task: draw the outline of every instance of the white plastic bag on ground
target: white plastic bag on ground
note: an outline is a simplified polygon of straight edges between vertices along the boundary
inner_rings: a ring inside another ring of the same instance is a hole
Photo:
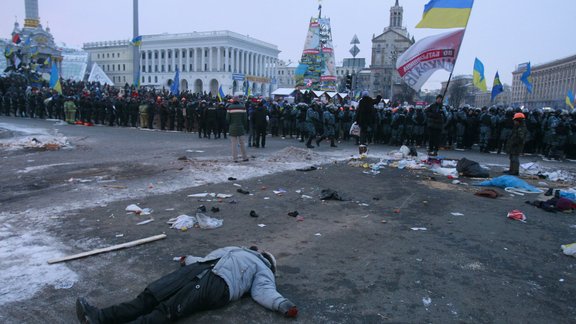
[[[572,244],[561,245],[561,247],[563,251],[564,254],[567,255],[571,256],[576,257],[576,243],[572,243]]]
[[[128,212],[132,212],[136,214],[141,214],[143,210],[138,206],[135,204],[131,204],[127,206],[125,210]]]
[[[444,176],[450,176],[453,178],[458,178],[458,173],[456,168],[444,168],[436,165],[431,168],[431,170],[435,173],[440,174]]]
[[[223,225],[223,220],[210,217],[202,213],[197,213],[196,215],[196,219],[200,228],[205,229],[212,229],[220,227]]]
[[[171,224],[171,228],[174,228],[179,230],[191,228],[197,223],[196,218],[191,216],[185,215],[181,215],[177,217],[171,219],[166,223]]]
[[[400,154],[401,152],[404,158],[409,156],[410,150],[407,146],[404,145],[403,144],[399,150]]]

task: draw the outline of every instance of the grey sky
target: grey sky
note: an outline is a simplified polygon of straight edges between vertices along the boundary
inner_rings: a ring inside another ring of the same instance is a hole
[[[476,0],[454,74],[472,74],[474,58],[477,57],[484,63],[488,88],[491,88],[494,75],[497,69],[503,83],[511,84],[512,72],[519,63],[530,61],[534,65],[576,54],[575,30],[576,26],[576,0],[529,1],[525,0]],[[250,36],[277,45],[280,51],[280,59],[296,62],[300,57],[310,17],[317,15],[318,0],[230,0],[208,1],[186,0],[140,0],[140,34],[179,33],[198,31],[229,30]],[[49,25],[57,42],[62,42],[70,46],[80,47],[84,42],[123,39],[132,39],[132,0],[39,0],[41,22],[44,26]],[[357,34],[361,44],[359,57],[365,57],[369,65],[371,52],[371,38],[380,34],[389,23],[389,10],[396,0],[322,0],[323,15],[331,18],[336,60],[340,65],[343,58],[352,56],[348,52],[353,35]],[[417,40],[427,36],[444,32],[444,30],[414,28],[422,16],[423,7],[429,0],[399,0],[404,9],[404,25]],[[9,38],[16,16],[22,26],[24,17],[24,0],[2,0],[0,15],[0,37]],[[436,72],[422,89],[440,88],[440,82],[447,79],[448,73]]]

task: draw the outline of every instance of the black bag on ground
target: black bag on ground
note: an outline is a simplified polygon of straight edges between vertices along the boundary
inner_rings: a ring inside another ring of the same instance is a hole
[[[481,167],[477,162],[463,158],[458,161],[456,168],[459,174],[463,176],[469,177],[480,178],[489,178],[489,171]]]

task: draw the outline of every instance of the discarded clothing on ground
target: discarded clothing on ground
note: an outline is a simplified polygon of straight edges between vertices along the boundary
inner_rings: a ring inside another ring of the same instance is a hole
[[[482,178],[489,178],[489,171],[486,169],[481,167],[479,163],[465,158],[461,158],[458,162],[456,166],[458,173],[462,175],[467,177]]]
[[[479,191],[474,194],[475,195],[483,197],[492,198],[494,199],[500,196],[500,195],[496,190],[492,189],[484,189]]]
[[[566,211],[570,211],[576,208],[576,204],[568,199],[564,198],[558,198],[554,197],[546,201],[526,201],[526,203],[549,212]]]
[[[321,192],[321,200],[336,200],[341,201],[343,200],[336,191],[335,191],[331,189],[323,189]]]
[[[318,169],[314,166],[309,166],[311,167],[303,168],[296,169],[296,171],[300,171],[304,172],[317,170]]]

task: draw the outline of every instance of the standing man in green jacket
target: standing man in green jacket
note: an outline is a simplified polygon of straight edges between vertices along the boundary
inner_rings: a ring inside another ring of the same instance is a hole
[[[249,160],[247,156],[244,139],[244,135],[248,126],[248,120],[245,106],[241,103],[237,97],[234,97],[231,104],[227,107],[226,119],[229,129],[229,136],[231,140],[232,148],[232,155],[234,162],[238,162],[238,146],[240,146],[242,157],[242,161],[246,162]]]
[[[505,171],[506,174],[518,176],[519,174],[519,168],[520,166],[519,157],[523,152],[527,133],[527,129],[525,123],[525,115],[522,113],[516,113],[513,117],[514,125],[510,136],[507,141],[507,147],[506,149],[509,155],[510,163],[509,170]]]

